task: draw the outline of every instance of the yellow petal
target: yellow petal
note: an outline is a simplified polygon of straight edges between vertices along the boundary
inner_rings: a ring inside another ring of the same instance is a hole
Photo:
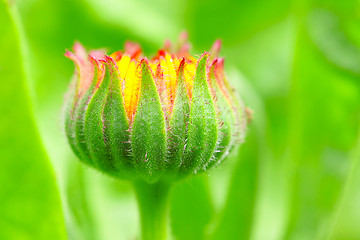
[[[120,77],[122,80],[126,78],[125,77],[127,73],[129,66],[131,58],[130,57],[128,54],[124,54],[121,58],[120,61],[117,62],[118,67],[120,75]]]
[[[136,109],[137,104],[139,99],[140,83],[140,76],[138,72],[138,65],[136,60],[131,60],[128,69],[127,73],[125,77],[124,86],[124,99],[125,107],[129,120],[131,121]]]
[[[175,98],[176,81],[177,77],[175,69],[173,58],[168,54],[166,52],[165,57],[160,57],[160,64],[163,71],[165,84],[166,89],[167,99],[168,111],[170,111],[171,113],[173,103]]]
[[[196,63],[195,63],[191,61],[186,61],[186,63],[184,67],[185,87],[186,86],[188,93],[191,99],[192,95],[192,91],[194,83],[194,78],[196,70]]]

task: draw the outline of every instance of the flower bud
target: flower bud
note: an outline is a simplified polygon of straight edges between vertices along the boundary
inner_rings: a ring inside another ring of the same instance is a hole
[[[175,180],[193,174],[204,171],[221,162],[236,145],[241,142],[246,128],[245,109],[241,101],[235,95],[224,74],[224,59],[218,57],[221,43],[217,41],[209,53],[205,53],[197,60],[188,53],[189,44],[184,41],[178,50],[172,52],[168,41],[163,50],[159,50],[156,56],[150,60],[142,56],[142,52],[139,45],[130,42],[126,43],[124,52],[119,51],[107,56],[101,51],[93,51],[88,54],[80,44],[75,43],[74,52],[66,52],[66,56],[75,62],[76,72],[68,96],[68,101],[65,113],[65,129],[71,147],[81,161],[103,172],[118,178],[129,179],[141,179],[151,183],[160,180]]]

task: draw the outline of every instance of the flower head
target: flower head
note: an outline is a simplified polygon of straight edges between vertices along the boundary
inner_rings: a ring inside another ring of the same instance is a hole
[[[149,182],[154,182],[160,179],[175,179],[206,170],[222,161],[232,148],[241,141],[245,131],[245,110],[242,103],[233,92],[224,74],[224,59],[217,57],[221,46],[220,41],[216,41],[209,53],[204,53],[198,60],[189,54],[189,45],[186,40],[183,34],[177,51],[172,51],[170,42],[166,42],[164,47],[151,59],[144,58],[139,44],[126,42],[124,52],[117,51],[108,56],[102,51],[92,51],[88,54],[80,44],[76,43],[73,52],[66,52],[66,56],[76,63],[76,72],[69,93],[66,115],[66,132],[72,148],[81,161],[115,177],[133,179],[141,178]]]

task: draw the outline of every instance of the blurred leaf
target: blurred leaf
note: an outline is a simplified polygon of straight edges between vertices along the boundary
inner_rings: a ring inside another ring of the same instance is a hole
[[[332,227],[328,233],[329,239],[358,239],[360,235],[360,230],[358,224],[360,220],[360,209],[358,205],[360,201],[360,192],[359,188],[360,178],[360,118],[359,121],[359,128],[357,142],[355,148],[351,152],[350,158],[351,162],[351,167],[343,193],[342,197],[339,199],[337,207],[333,213],[333,218]]]
[[[140,231],[140,225],[139,214],[136,197],[134,191],[129,191],[134,186],[128,181],[111,178],[102,174],[95,170],[86,168],[84,172],[85,174],[85,197],[94,216],[93,221],[95,227],[97,228],[95,232],[98,239],[115,240],[124,239],[122,240],[135,239],[139,239]],[[114,185],[117,185],[115,189]]]
[[[339,29],[335,27],[336,33],[330,28],[325,29],[332,42],[342,39],[334,45],[341,48],[333,51],[332,46],[321,52],[311,42],[306,31],[299,32],[295,47],[293,36],[298,26],[293,24],[293,19],[289,18],[284,24],[278,24],[258,34],[253,38],[229,50],[228,56],[239,59],[238,64],[243,72],[253,83],[261,95],[265,108],[267,117],[266,130],[262,134],[266,136],[266,145],[270,146],[270,151],[265,151],[265,157],[261,159],[260,180],[258,187],[257,203],[253,239],[276,239],[281,236],[273,238],[271,234],[276,223],[283,224],[286,219],[277,217],[290,210],[290,233],[285,238],[298,239],[312,239],[317,237],[321,240],[329,229],[329,218],[340,194],[345,181],[349,165],[347,154],[356,136],[356,127],[358,123],[359,103],[359,82],[355,80],[356,66],[352,63],[352,70],[335,62],[357,61],[357,57],[353,54],[348,54],[355,46],[347,41],[344,34],[339,33]],[[313,25],[328,24],[332,23],[312,18],[311,27],[313,31],[320,31]],[[342,55],[338,55],[334,62],[329,61],[328,55],[337,53]],[[289,197],[288,188],[292,192],[292,201],[286,201]],[[325,43],[318,43],[319,49],[325,49]],[[291,92],[289,84],[292,77],[293,82]],[[255,108],[255,120],[258,112]],[[348,56],[355,56],[351,61]],[[341,34],[339,38],[332,37]],[[280,230],[287,226],[280,226]],[[296,54],[292,53],[294,47]],[[301,23],[306,22],[302,18]],[[297,10],[302,11],[300,6]],[[247,103],[252,104],[252,100]]]
[[[96,16],[111,24],[116,23],[124,29],[147,39],[152,43],[158,44],[164,42],[165,39],[173,39],[177,37],[182,28],[180,28],[183,21],[183,17],[184,1],[178,0],[169,1],[163,0],[152,0],[154,1],[140,0],[124,1],[104,0],[100,1],[94,0],[87,0],[91,8],[94,12]]]
[[[253,120],[249,127],[249,131],[244,144],[240,149],[240,161],[252,161],[253,168],[256,168],[252,181],[256,183],[254,193],[254,204],[238,206],[235,209],[246,208],[252,209],[254,216],[248,215],[252,222],[240,222],[234,231],[240,232],[239,228],[244,224],[245,228],[251,225],[250,239],[280,239],[283,231],[288,209],[288,193],[290,185],[288,179],[291,174],[291,166],[286,143],[289,130],[289,118],[288,114],[289,102],[289,83],[294,33],[293,29],[294,25],[290,17],[258,33],[251,38],[234,47],[223,50],[227,60],[235,62],[238,70],[227,71],[230,77],[237,86],[247,106],[254,111]],[[239,171],[238,176],[232,176],[235,182],[242,177],[241,174],[250,174]],[[243,76],[239,75],[238,71],[241,70]],[[243,184],[251,184],[251,181]],[[241,188],[240,182],[237,188]],[[233,224],[234,229],[237,224]],[[227,221],[231,221],[230,217]]]
[[[0,239],[66,239],[66,235],[58,192],[54,177],[37,131],[32,112],[25,76],[23,58],[24,52],[24,39],[20,39],[17,13],[14,5],[0,0],[0,29],[1,33],[0,40],[0,74],[2,81],[0,96],[0,104],[2,117],[0,124],[1,167],[0,180]]]
[[[308,19],[308,24],[309,34],[311,38],[316,45],[324,54],[327,59],[345,70],[356,74],[360,74],[360,49],[353,43],[348,40],[346,35],[342,31],[340,27],[340,20],[332,12],[321,9],[317,9],[310,12]]]
[[[89,208],[88,200],[86,198],[88,197],[85,180],[86,180],[83,167],[80,162],[74,162],[78,159],[72,159],[74,163],[70,165],[69,170],[66,193],[68,197],[67,200],[70,213],[73,218],[71,218],[71,223],[67,223],[72,225],[68,227],[68,236],[70,240],[74,239],[79,240],[81,239],[86,240],[94,240],[98,239],[97,232],[97,228],[94,223],[93,216],[90,216],[92,213]]]
[[[328,60],[329,52],[324,45],[320,49],[314,45],[305,24],[304,18],[308,16],[306,11],[298,15],[298,32],[294,60],[291,103],[292,109],[291,116],[292,120],[289,145],[294,165],[292,203],[289,226],[286,236],[287,239],[324,239],[328,234],[331,221],[332,212],[345,184],[346,177],[349,172],[350,166],[348,153],[356,140],[356,136],[358,124],[358,118],[360,111],[360,84],[356,75],[349,73],[341,58],[347,59],[349,51],[333,50],[331,54],[337,54],[336,66]],[[327,29],[328,38],[336,39],[338,32]],[[345,48],[351,44],[336,44],[331,47]],[[359,72],[357,68],[351,72]]]
[[[285,18],[290,7],[291,0],[277,0],[273,1],[259,0],[240,0],[225,0],[220,3],[215,0],[202,0],[194,1],[188,0],[184,19],[186,28],[189,32],[192,40],[197,48],[203,50],[208,48],[213,43],[214,39],[220,38],[224,41],[224,46],[232,46],[237,44],[269,26]]]
[[[171,194],[171,209],[170,211],[172,232],[176,239],[182,240],[198,240],[205,239],[206,228],[210,221],[213,214],[213,207],[211,202],[207,177],[205,176],[196,176],[180,182],[175,185]]]
[[[257,185],[257,178],[258,152],[253,149],[257,148],[256,139],[256,135],[251,131],[248,136],[246,141],[240,151],[240,157],[233,171],[227,198],[223,212],[218,220],[217,227],[212,235],[211,239],[249,239],[253,225],[253,219]]]

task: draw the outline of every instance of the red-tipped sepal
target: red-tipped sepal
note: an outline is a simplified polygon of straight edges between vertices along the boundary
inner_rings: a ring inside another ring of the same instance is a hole
[[[133,155],[136,162],[136,168],[138,176],[149,182],[155,182],[161,177],[165,170],[166,142],[166,135],[164,114],[162,108],[160,98],[150,69],[147,60],[143,59],[140,63],[141,73],[141,82],[140,97],[133,123],[131,136]]]
[[[205,168],[212,157],[216,146],[218,132],[217,131],[217,121],[215,112],[215,108],[206,75],[206,65],[209,54],[205,54],[199,59],[194,80],[194,84],[192,96],[188,127],[187,141],[185,155],[180,170],[180,174],[188,175],[200,169]]]

